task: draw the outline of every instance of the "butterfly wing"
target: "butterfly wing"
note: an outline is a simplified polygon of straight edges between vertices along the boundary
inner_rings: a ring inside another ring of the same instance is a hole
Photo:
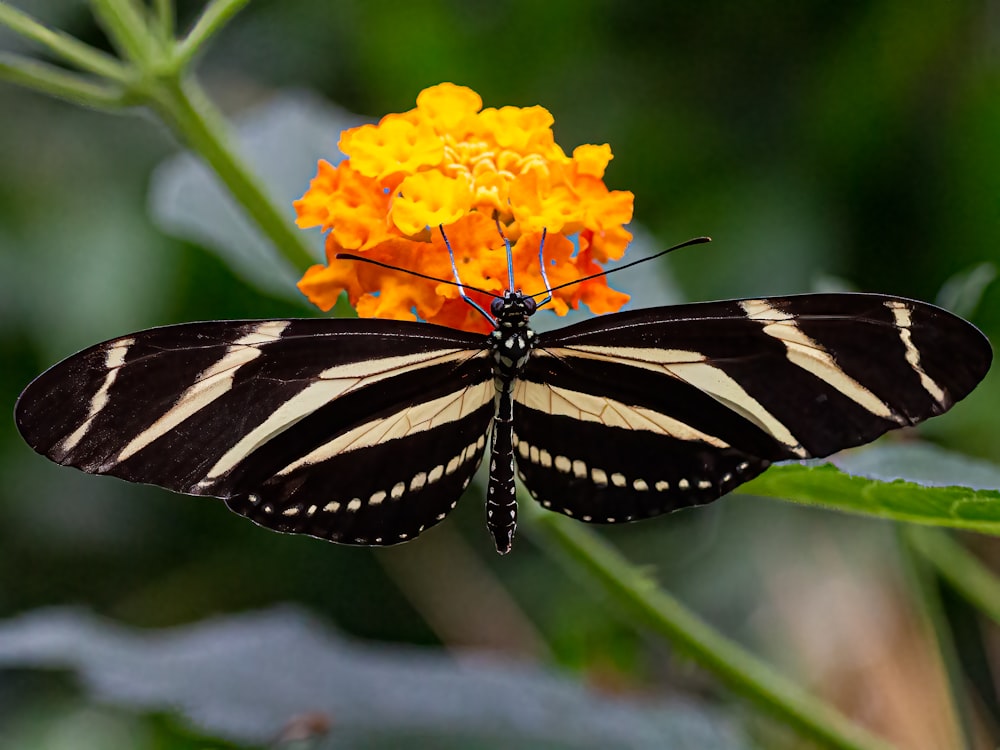
[[[544,506],[586,521],[610,523],[633,520],[711,501],[762,472],[773,461],[827,456],[839,450],[869,442],[890,429],[911,425],[945,411],[974,388],[988,370],[993,355],[987,340],[974,326],[934,306],[909,300],[864,294],[826,294],[766,299],[703,303],[643,310],[599,317],[541,337],[514,395],[516,456],[521,480]]]
[[[16,408],[16,424],[27,442],[38,452],[61,464],[189,494],[221,497],[234,510],[269,528],[360,544],[389,544],[407,539],[444,518],[471,479],[481,459],[490,422],[494,390],[485,337],[424,324],[392,321],[312,319],[194,323],[148,330],[102,343],[71,357],[42,374],[22,393]]]

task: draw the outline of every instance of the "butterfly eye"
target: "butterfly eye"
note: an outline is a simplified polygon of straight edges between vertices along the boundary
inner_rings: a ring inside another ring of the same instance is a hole
[[[525,309],[528,314],[531,314],[535,312],[537,308],[537,304],[536,300],[532,297],[524,297],[523,300]]]
[[[499,298],[495,298],[492,302],[490,306],[490,310],[493,316],[498,318],[501,314],[503,307],[503,299]]]

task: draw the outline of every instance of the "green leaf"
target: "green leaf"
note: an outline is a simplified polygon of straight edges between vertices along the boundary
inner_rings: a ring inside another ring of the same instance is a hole
[[[986,462],[971,459],[926,445],[913,444],[879,447],[837,458],[840,468],[828,463],[818,465],[792,464],[777,465],[741,488],[740,493],[778,498],[821,507],[893,520],[964,529],[1000,536],[1000,468]]]

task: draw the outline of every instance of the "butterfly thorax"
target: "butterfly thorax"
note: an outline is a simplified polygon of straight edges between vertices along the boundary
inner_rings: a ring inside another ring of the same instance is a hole
[[[496,298],[491,306],[491,311],[496,319],[494,331],[490,335],[490,344],[493,360],[493,367],[499,390],[502,383],[508,389],[523,369],[536,342],[536,336],[529,324],[530,318],[536,309],[535,300],[519,291],[507,291],[502,298]]]

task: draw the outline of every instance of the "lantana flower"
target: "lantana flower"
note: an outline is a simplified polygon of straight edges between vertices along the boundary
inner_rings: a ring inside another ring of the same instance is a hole
[[[460,277],[470,296],[488,310],[490,299],[473,288],[500,296],[508,285],[507,255],[498,227],[511,242],[516,287],[530,294],[546,290],[537,258],[544,231],[545,272],[552,287],[600,272],[601,264],[622,256],[632,236],[624,227],[632,218],[633,194],[609,190],[602,179],[612,155],[609,145],[579,145],[569,157],[554,140],[552,115],[541,106],[483,108],[480,96],[468,88],[444,82],[420,92],[415,109],[343,132],[338,146],[346,158],[336,166],[322,160],[307,192],[295,204],[300,228],[320,227],[326,234],[326,263],[309,267],[297,286],[319,308],[329,311],[343,291],[360,316],[423,320],[466,330],[489,330],[489,322],[461,299],[458,287],[335,256],[346,251],[439,279],[454,278],[442,232],[453,250]],[[584,302],[594,313],[616,312],[629,296],[610,288],[603,276],[555,291],[550,308],[560,315]]]

